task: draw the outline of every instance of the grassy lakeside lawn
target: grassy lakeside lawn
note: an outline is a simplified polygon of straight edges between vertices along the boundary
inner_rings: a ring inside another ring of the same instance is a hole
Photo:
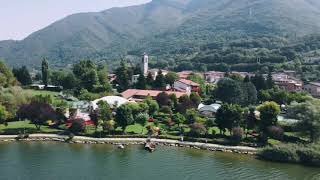
[[[26,133],[49,133],[53,134],[54,133],[59,133],[64,131],[58,129],[54,129],[47,126],[41,126],[40,131],[37,130],[34,124],[31,124],[30,121],[18,121],[16,122],[9,122],[7,126],[3,125],[0,125],[0,134],[6,134],[13,135],[25,132]]]
[[[47,96],[47,95],[51,96],[53,103],[57,102],[64,101],[64,100],[58,97],[59,93],[60,92],[55,92],[51,91],[41,90],[27,89],[23,89],[24,92],[31,95],[31,96],[35,96],[40,95]]]

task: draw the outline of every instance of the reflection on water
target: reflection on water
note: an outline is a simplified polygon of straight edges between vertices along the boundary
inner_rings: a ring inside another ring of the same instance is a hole
[[[198,180],[207,179],[255,179],[277,179],[281,180],[292,179],[315,179],[320,179],[320,169],[296,165],[275,163],[260,161],[251,156],[227,153],[215,152],[172,147],[158,147],[154,154],[143,150],[142,146],[127,146],[123,151],[112,145],[90,145],[72,144],[42,143],[38,142],[26,143],[4,143],[0,144],[0,168],[1,172],[0,179],[61,179],[121,179],[140,180],[145,179],[160,180],[177,180],[194,179]]]

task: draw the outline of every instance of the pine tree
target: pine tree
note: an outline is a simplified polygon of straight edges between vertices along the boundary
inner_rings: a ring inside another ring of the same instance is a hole
[[[160,89],[165,89],[166,85],[166,83],[164,75],[163,76],[161,69],[160,71],[159,69],[158,74],[154,83],[154,87]]]

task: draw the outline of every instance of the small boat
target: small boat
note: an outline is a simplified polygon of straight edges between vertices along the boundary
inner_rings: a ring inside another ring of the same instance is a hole
[[[116,147],[119,149],[124,149],[125,148],[123,144],[120,144]]]
[[[154,143],[148,142],[145,144],[145,149],[149,151],[150,152],[154,152],[156,148],[156,145]]]

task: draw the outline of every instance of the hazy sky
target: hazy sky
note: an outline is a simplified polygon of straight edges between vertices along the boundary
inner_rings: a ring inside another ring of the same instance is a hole
[[[81,12],[93,12],[100,11],[114,7],[128,6],[138,4],[146,3],[151,0],[0,0],[0,40],[4,40],[11,39],[19,40],[24,38],[33,32],[41,29],[57,20],[58,20],[68,15]]]

